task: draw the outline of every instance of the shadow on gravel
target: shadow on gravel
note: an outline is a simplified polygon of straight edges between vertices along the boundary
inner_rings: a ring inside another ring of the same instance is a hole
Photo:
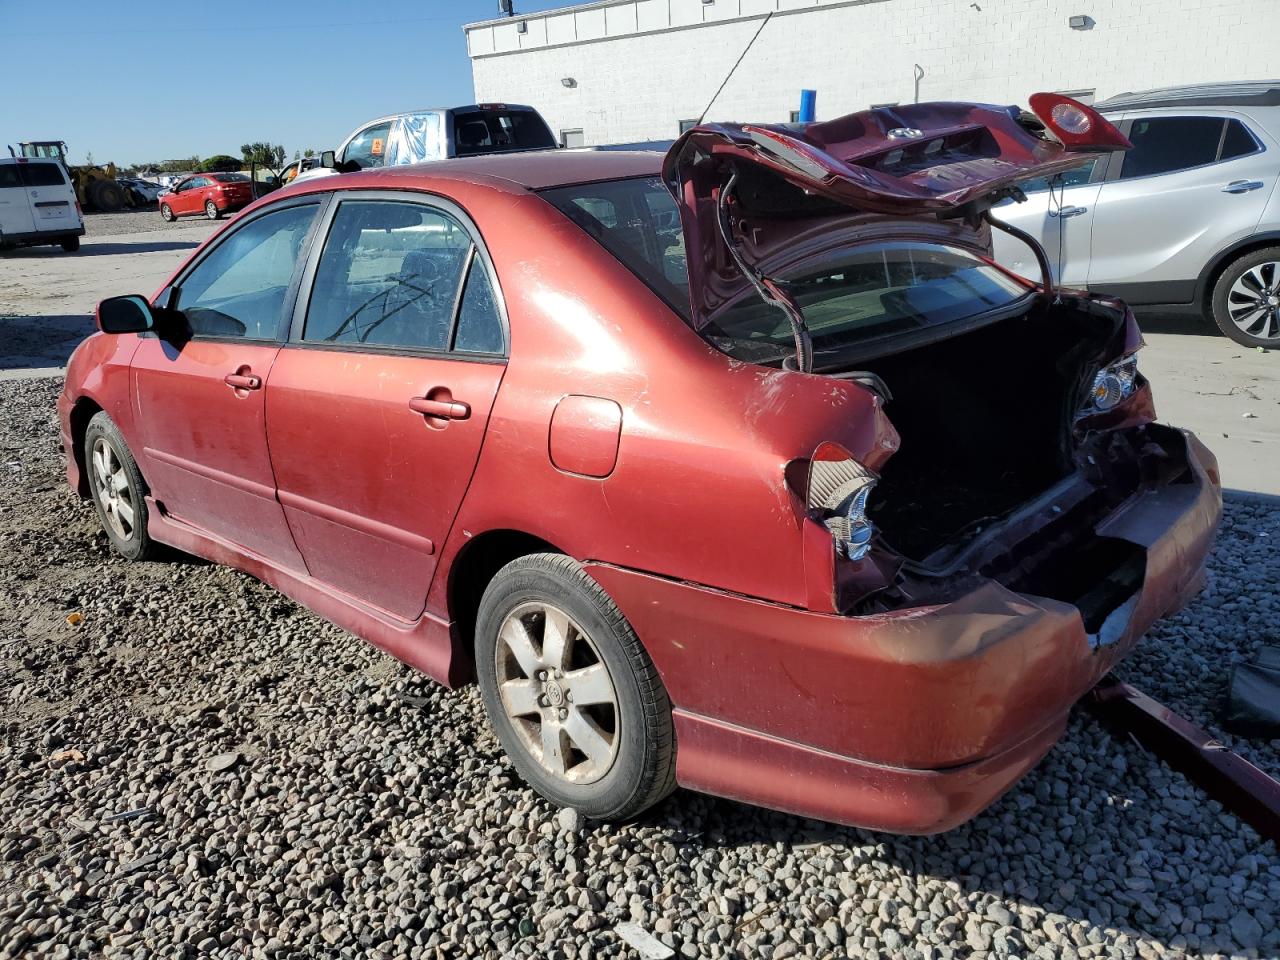
[[[194,249],[200,244],[196,241],[153,241],[133,243],[125,242],[97,243],[90,240],[83,245],[77,253],[69,254],[56,247],[48,246],[19,248],[5,253],[6,257],[14,259],[42,259],[48,257],[83,257],[126,254],[135,254],[176,250]]]
[[[96,328],[93,317],[86,315],[44,315],[36,316],[0,317],[0,370],[65,366],[76,346]]]
[[[1088,923],[1100,938],[1088,943],[1108,956],[1134,956],[1135,941],[1162,953],[1201,955],[1241,953],[1234,936],[1242,912],[1224,894],[1239,894],[1246,885],[1266,889],[1252,865],[1213,850],[1226,833],[1264,865],[1275,849],[1247,828],[1230,831],[1220,807],[1181,779],[1135,744],[1120,742],[1084,714],[1076,712],[1062,743],[1036,768],[984,813],[950,832],[932,836],[898,836],[832,824],[679,790],[643,821],[668,834],[666,840],[731,850],[743,857],[760,850],[831,860],[826,886],[839,885],[843,897],[887,900],[894,891],[860,892],[848,864],[891,864],[914,885],[959,887],[944,900],[968,902],[967,916],[938,910],[943,901],[889,906],[890,925],[895,909],[931,909],[937,922],[951,915],[958,921],[954,940],[978,951],[994,949],[994,955],[1023,955],[1024,940],[1047,936],[1055,944],[1072,945],[1068,927]],[[1042,919],[1039,930],[1027,927],[1027,917],[1004,907],[1022,904]],[[779,906],[748,918],[761,921]]]

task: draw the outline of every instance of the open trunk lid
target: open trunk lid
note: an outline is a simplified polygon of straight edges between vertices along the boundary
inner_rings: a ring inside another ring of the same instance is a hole
[[[1085,164],[1091,151],[1128,148],[1128,141],[1107,121],[1086,106],[1058,95],[1036,94],[1031,102],[1057,140],[1041,135],[1016,107],[941,102],[873,109],[809,125],[703,124],[688,131],[672,145],[663,162],[663,178],[680,208],[688,264],[693,326],[702,330],[718,309],[754,286],[763,297],[788,310],[786,291],[769,281],[760,268],[798,240],[830,232],[834,242],[851,227],[865,240],[871,221],[883,223],[888,232],[930,228],[921,221],[944,221],[950,240],[987,250],[990,240],[981,217],[990,206],[1010,196],[1021,196],[1016,184],[1034,177],[1051,177]]]

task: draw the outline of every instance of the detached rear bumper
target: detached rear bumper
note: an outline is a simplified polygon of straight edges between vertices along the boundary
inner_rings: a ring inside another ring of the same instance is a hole
[[[1071,706],[1126,654],[1154,621],[1179,609],[1197,591],[1222,508],[1215,458],[1188,433],[1184,445],[1192,480],[1137,495],[1104,521],[1097,533],[1131,542],[1147,552],[1144,582],[1104,635],[1089,636],[1077,608],[1059,601],[1015,593],[988,579],[949,603],[863,617],[844,617],[790,608],[599,564],[586,568],[611,595],[645,642],[675,705],[678,782],[694,789],[827,820],[904,833],[934,833],[951,828],[979,813],[1033,766],[1059,738]]]

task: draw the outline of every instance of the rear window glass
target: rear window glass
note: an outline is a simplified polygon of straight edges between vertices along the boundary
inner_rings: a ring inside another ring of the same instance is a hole
[[[22,184],[18,174],[17,164],[0,164],[0,188],[5,188],[20,187]]]
[[[688,271],[679,211],[674,199],[658,177],[608,181],[545,190],[541,195],[587,232],[683,315],[689,315]]]
[[[20,176],[25,185],[29,187],[42,187],[62,185],[67,182],[60,165],[55,162],[31,162],[17,165],[20,172]]]
[[[862,245],[840,252],[823,268],[777,278],[801,308],[817,351],[837,350],[852,344],[963,320],[1015,302],[1028,294],[1032,288],[961,248],[929,243],[892,242]],[[759,360],[790,355],[794,343],[790,325],[781,311],[750,295],[721,312],[708,329],[708,335],[730,353]]]
[[[1257,142],[1245,126],[1239,120],[1231,119],[1227,122],[1220,158],[1226,160],[1256,152],[1258,148]]]
[[[479,111],[457,112],[453,113],[453,128],[455,151],[458,156],[509,150],[556,148],[557,142],[540,115],[530,110],[519,111],[495,109]]]
[[[221,173],[213,175],[213,179],[221,183],[249,182],[250,179],[248,175],[241,173]]]

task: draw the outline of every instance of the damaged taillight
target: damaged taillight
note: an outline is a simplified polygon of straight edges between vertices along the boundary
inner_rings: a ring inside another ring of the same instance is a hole
[[[1137,356],[1130,355],[1106,366],[1096,374],[1091,389],[1088,403],[1083,413],[1087,414],[1108,412],[1133,395],[1137,386]]]
[[[824,443],[816,451],[810,467],[806,500],[810,515],[824,525],[831,533],[838,556],[853,561],[862,560],[871,548],[875,530],[866,513],[868,498],[878,479],[876,475],[850,456],[843,448],[833,443]]]

